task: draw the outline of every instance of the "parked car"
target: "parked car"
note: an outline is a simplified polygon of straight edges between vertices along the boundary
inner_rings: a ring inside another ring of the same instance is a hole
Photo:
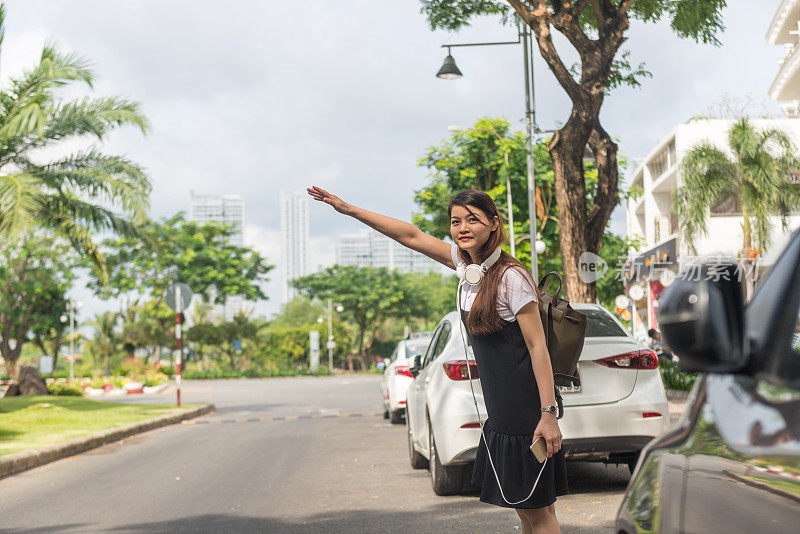
[[[677,532],[776,533],[797,532],[800,516],[800,233],[795,233],[746,306],[735,266],[707,266],[699,274],[679,278],[661,295],[659,317],[665,343],[679,357],[678,364],[683,370],[707,373],[696,382],[681,420],[673,429],[650,443],[643,451],[616,518],[616,533],[629,534],[641,532]]]
[[[433,332],[417,332],[409,334],[409,337],[400,341],[391,355],[384,371],[380,386],[381,401],[384,411],[384,418],[388,418],[394,424],[402,423],[405,410],[407,389],[413,380],[413,376],[409,369],[409,364],[417,354],[424,354],[430,342]]]
[[[619,321],[601,306],[593,304],[573,304],[574,308],[587,315],[586,339],[577,370],[581,383],[579,387],[561,389],[565,407],[564,417],[558,422],[564,436],[563,449],[567,459],[627,464],[632,471],[640,450],[652,439],[669,427],[669,412],[663,384],[657,368],[658,360],[654,352],[632,337]],[[406,416],[408,447],[412,468],[430,467],[433,489],[436,494],[458,493],[468,482],[480,437],[480,429],[469,385],[457,312],[447,313],[437,326],[427,352],[410,368],[415,377],[408,393]],[[487,419],[476,367],[470,360],[474,386],[482,421]]]

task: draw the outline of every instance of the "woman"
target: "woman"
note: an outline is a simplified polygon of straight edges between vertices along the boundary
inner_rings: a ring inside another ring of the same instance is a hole
[[[462,291],[462,316],[475,356],[488,417],[483,429],[485,437],[479,443],[471,482],[481,487],[480,501],[515,509],[521,521],[523,534],[560,532],[554,505],[557,496],[567,493],[566,471],[555,407],[555,393],[551,366],[538,307],[538,289],[530,274],[516,259],[503,251],[497,261],[488,269],[477,287],[465,282]],[[307,190],[314,199],[331,205],[336,211],[353,217],[409,248],[424,254],[453,269],[461,262],[480,264],[507,239],[500,215],[492,199],[483,191],[467,190],[454,196],[448,206],[451,236],[455,244],[450,244],[426,234],[411,224],[350,205],[315,185]],[[533,495],[528,499],[512,505],[529,494],[541,467],[529,449],[531,442],[539,437],[546,442],[548,459]],[[502,493],[490,463],[489,454],[502,487]]]

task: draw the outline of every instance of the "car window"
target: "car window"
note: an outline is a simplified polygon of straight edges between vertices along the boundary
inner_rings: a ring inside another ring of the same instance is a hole
[[[586,337],[609,337],[628,336],[627,332],[619,326],[609,314],[603,310],[597,309],[583,309],[579,311],[587,316]]]
[[[436,343],[433,353],[432,358],[436,358],[441,354],[449,339],[450,338],[451,328],[449,321],[445,321],[442,326],[443,326]]]
[[[800,378],[800,306],[799,304],[797,316],[795,318],[795,323],[792,329],[789,344],[789,349],[787,355],[781,363],[781,370],[784,375],[791,380],[796,380]]]
[[[424,358],[422,360],[422,365],[423,369],[432,358],[433,351],[437,343],[438,338],[441,331],[442,331],[443,327],[446,322],[444,322],[436,329],[426,350]]]
[[[800,353],[794,344],[797,339],[800,299],[800,277],[797,272],[800,261],[800,236],[796,233],[773,266],[769,270],[745,309],[747,329],[752,357],[757,359],[755,363],[766,374],[781,381],[796,382],[800,379]]]
[[[410,346],[406,345],[406,359],[413,361],[413,358],[418,355],[424,356],[426,352],[428,347],[427,345],[421,346],[420,345],[414,346]]]
[[[395,348],[393,352],[390,357],[390,361],[394,362],[397,358],[401,344],[399,343]]]

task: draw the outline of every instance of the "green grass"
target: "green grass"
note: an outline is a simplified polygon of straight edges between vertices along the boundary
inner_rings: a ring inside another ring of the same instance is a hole
[[[78,397],[49,395],[51,396],[34,396],[12,397],[0,399],[0,456],[43,447],[111,428],[173,412],[178,410],[174,405],[164,404],[129,404],[106,402]]]

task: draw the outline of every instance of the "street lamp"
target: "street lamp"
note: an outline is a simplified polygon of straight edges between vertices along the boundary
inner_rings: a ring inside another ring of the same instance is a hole
[[[511,255],[516,258],[515,249],[515,238],[513,212],[512,199],[509,170],[509,156],[507,148],[504,153],[506,176],[507,199],[511,250]],[[448,131],[459,131],[463,132],[471,130],[484,131],[492,134],[498,138],[498,142],[502,143],[505,138],[499,135],[494,129],[477,127],[455,126],[449,126]]]
[[[329,358],[329,371],[333,373],[333,350],[335,347],[335,342],[332,330],[332,315],[333,307],[332,299],[328,298],[327,314],[328,324],[328,333],[329,331],[328,340],[326,346],[328,348]],[[345,309],[340,303],[336,303],[336,311],[340,313]],[[321,315],[317,320],[318,323],[322,323],[324,319]]]
[[[441,79],[457,79],[463,76],[461,72],[456,65],[453,57],[450,52],[450,47],[448,47],[448,54],[445,59],[442,66],[435,76]]]
[[[70,365],[70,380],[74,380],[74,366],[73,362],[74,358],[74,314],[75,310],[79,310],[84,304],[80,301],[76,301],[71,296],[67,304],[67,310],[69,314],[68,319],[66,315],[61,315],[60,319],[62,323],[66,323],[69,319],[70,329],[70,353],[69,357]]]
[[[536,124],[533,76],[533,65],[530,46],[530,30],[526,24],[521,24],[517,16],[518,37],[517,41],[478,43],[450,44],[441,46],[448,49],[448,54],[436,76],[441,79],[456,79],[462,77],[462,73],[458,68],[450,51],[451,47],[484,46],[522,44],[523,53],[525,96],[525,112],[527,136],[527,155],[526,160],[527,166],[530,231],[531,266],[534,279],[538,281],[538,257],[536,249],[536,239],[537,233],[535,211],[535,175],[533,159],[533,132],[542,133]]]

